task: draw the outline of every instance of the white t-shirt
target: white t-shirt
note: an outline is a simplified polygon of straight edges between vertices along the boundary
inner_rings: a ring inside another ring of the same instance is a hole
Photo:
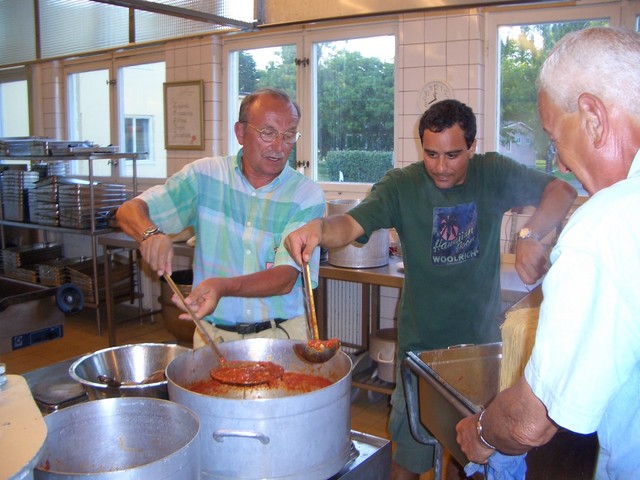
[[[550,418],[562,427],[580,433],[598,432],[600,451],[597,478],[637,478],[640,474],[640,151],[632,164],[628,178],[597,193],[575,212],[564,229],[551,255],[552,266],[543,283],[543,299],[535,346],[525,376],[534,393],[547,407]]]

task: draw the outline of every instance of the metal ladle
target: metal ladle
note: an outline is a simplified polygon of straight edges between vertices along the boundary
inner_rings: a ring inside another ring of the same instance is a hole
[[[230,361],[226,360],[205,328],[202,322],[195,314],[186,301],[181,292],[169,274],[165,273],[164,277],[172,290],[179,298],[194,322],[199,331],[203,336],[220,364],[218,367],[214,367],[210,372],[210,376],[214,379],[222,383],[248,386],[271,382],[276,380],[284,375],[284,368],[272,362],[262,361]]]
[[[312,329],[313,339],[308,341],[306,344],[302,343],[293,344],[293,349],[298,356],[304,360],[311,363],[324,363],[331,359],[337,352],[340,346],[340,340],[336,338],[323,341],[319,339],[319,334],[316,314],[311,281],[311,276],[309,264],[305,263],[303,267],[303,274],[305,297],[305,302]]]

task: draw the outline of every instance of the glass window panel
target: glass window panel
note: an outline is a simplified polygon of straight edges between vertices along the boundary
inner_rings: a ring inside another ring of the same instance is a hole
[[[69,136],[69,140],[88,140],[100,146],[111,145],[109,97],[109,73],[107,69],[69,74],[67,78]],[[93,161],[93,172],[95,176],[111,176],[111,169],[108,160]],[[73,175],[89,175],[89,161],[74,161],[71,166]]]
[[[101,50],[129,44],[129,22],[128,9],[87,0],[40,0],[40,27],[42,58],[48,58],[69,55],[76,53]]]
[[[241,50],[232,53],[230,63],[237,73],[231,83],[230,91],[235,92],[232,96],[232,104],[229,108],[229,119],[231,126],[237,121],[241,100],[248,94],[257,89],[265,87],[273,87],[286,91],[292,98],[296,100],[296,45],[282,45],[280,46]],[[234,135],[230,137],[231,151],[235,153],[240,147]],[[289,164],[295,169],[296,149],[294,145],[289,158]]]
[[[154,62],[123,67],[119,69],[119,80],[120,108],[122,117],[120,137],[126,152],[148,153],[148,156],[137,161],[137,176],[143,178],[161,178],[166,177],[166,151],[164,147],[164,117],[163,84],[165,80],[165,62]],[[133,173],[131,160],[120,163],[123,170],[119,173],[124,176],[131,177]],[[144,95],[139,94],[143,91]]]
[[[34,12],[34,1],[25,1],[13,0],[9,7],[7,1],[3,2],[0,12],[0,46],[0,65],[8,65],[32,61],[36,59],[35,27]]]
[[[542,63],[557,41],[568,32],[582,29],[590,26],[610,24],[607,20],[582,20],[553,23],[526,24],[502,26],[498,28],[499,42],[499,72],[498,145],[498,151],[530,167],[551,173],[570,182],[581,194],[585,193],[579,183],[572,174],[561,174],[558,170],[555,152],[546,134],[541,127],[537,109],[537,98],[536,79]]]
[[[6,137],[29,136],[29,114],[28,91],[28,85],[26,80],[0,83],[0,136]]]
[[[314,43],[315,79],[316,89],[314,101],[315,121],[317,132],[317,180],[327,182],[373,183],[393,167],[394,133],[394,63],[395,41],[394,35]]]

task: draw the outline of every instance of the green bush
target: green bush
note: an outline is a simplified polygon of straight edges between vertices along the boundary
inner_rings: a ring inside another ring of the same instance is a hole
[[[326,164],[329,177],[326,181],[336,182],[340,181],[340,172],[342,172],[344,182],[369,183],[373,183],[380,179],[385,173],[393,167],[393,152],[377,151],[347,150],[335,150],[327,152],[326,158]]]

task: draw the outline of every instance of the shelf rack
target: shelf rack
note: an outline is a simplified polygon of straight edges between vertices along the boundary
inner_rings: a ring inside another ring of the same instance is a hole
[[[94,170],[94,160],[119,160],[123,159],[132,161],[132,190],[134,198],[138,193],[137,178],[137,159],[147,155],[146,153],[120,153],[116,152],[100,153],[87,152],[69,155],[41,156],[14,156],[0,155],[0,166],[8,161],[14,163],[18,162],[32,164],[39,162],[51,163],[55,162],[88,161],[89,201],[89,207],[91,212],[90,229],[81,229],[53,226],[29,222],[23,222],[11,220],[5,220],[2,209],[0,209],[0,244],[2,249],[6,249],[5,227],[15,227],[40,231],[44,233],[45,241],[47,232],[78,235],[90,237],[93,268],[93,283],[96,289],[95,302],[85,303],[85,306],[96,310],[96,316],[98,335],[102,332],[101,306],[98,284],[98,246],[97,237],[114,232],[114,228],[103,228],[97,229],[94,212],[95,206],[94,183],[95,179]]]

